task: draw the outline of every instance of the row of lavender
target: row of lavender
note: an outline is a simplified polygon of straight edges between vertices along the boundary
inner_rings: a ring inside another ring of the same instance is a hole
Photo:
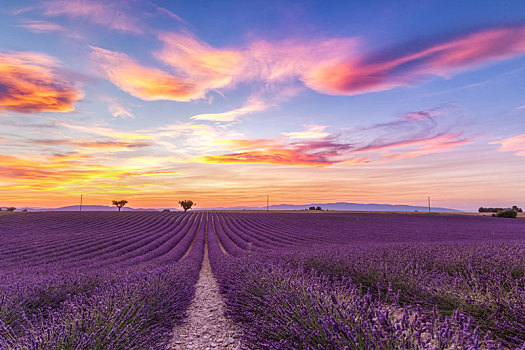
[[[385,214],[229,214],[214,214],[211,224],[215,235],[209,235],[210,260],[228,304],[229,313],[243,328],[245,345],[251,349],[436,349],[459,348],[463,349],[498,348],[525,349],[525,221],[461,216],[436,216]]]
[[[186,310],[191,302],[203,257],[206,222],[205,214],[131,213],[27,213],[1,217],[0,225],[0,329],[0,349],[165,349],[173,327],[184,319]]]

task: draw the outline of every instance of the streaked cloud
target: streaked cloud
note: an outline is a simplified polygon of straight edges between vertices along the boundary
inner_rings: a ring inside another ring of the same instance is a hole
[[[324,130],[328,127],[327,126],[319,125],[307,125],[305,131],[290,132],[286,133],[281,133],[286,137],[293,139],[321,139],[329,136],[330,134]]]
[[[216,153],[195,158],[196,160],[208,163],[255,163],[300,166],[308,166],[323,167],[333,165],[353,165],[391,161],[422,156],[435,153],[449,152],[460,146],[469,144],[476,138],[461,131],[455,130],[454,124],[450,125],[445,119],[443,121],[436,119],[439,114],[444,117],[456,118],[453,109],[442,107],[431,110],[435,118],[428,118],[430,112],[426,111],[415,112],[411,114],[428,117],[422,118],[407,118],[405,114],[399,119],[392,122],[363,127],[352,130],[340,130],[337,134],[329,132],[326,126],[314,125],[306,126],[306,130],[302,131],[283,133],[281,138],[273,139],[240,139],[216,141]]]
[[[47,16],[67,16],[75,18],[86,18],[96,23],[112,29],[139,34],[143,32],[139,21],[129,14],[125,7],[126,2],[116,1],[78,0],[49,0],[42,3],[39,7],[43,9],[43,14]]]
[[[140,65],[136,61],[125,54],[96,47],[92,47],[92,59],[100,65],[102,75],[124,91],[134,96],[148,101],[159,100],[188,101],[194,99],[203,97],[203,93],[192,83],[179,78],[169,73],[159,69]]]
[[[242,163],[252,163],[299,166],[325,166],[337,163],[331,158],[339,156],[343,152],[349,150],[349,146],[344,144],[339,144],[329,139],[317,141],[310,141],[287,143],[276,140],[268,140],[260,139],[258,140],[234,140],[224,141],[223,144],[228,148],[236,149],[235,153],[216,155],[211,155],[197,158],[198,161],[209,163],[221,163],[225,164]]]
[[[499,150],[505,152],[512,151],[516,152],[516,155],[521,156],[525,156],[525,134],[521,134],[513,137],[508,138],[498,141],[490,142],[490,144],[501,144]]]
[[[233,121],[240,117],[245,115],[264,111],[273,106],[259,98],[255,97],[250,97],[247,101],[242,107],[225,112],[204,114],[199,114],[191,117],[191,119],[196,120],[218,121],[223,122],[228,122]]]
[[[28,22],[18,25],[18,26],[26,29],[35,33],[40,33],[61,32],[67,32],[66,28],[58,24],[45,21],[28,21]]]
[[[324,93],[338,95],[350,95],[387,90],[397,87],[414,85],[431,76],[438,76],[448,78],[463,71],[470,70],[485,64],[500,60],[511,58],[525,53],[525,27],[515,27],[487,29],[445,40],[420,49],[415,49],[408,46],[401,48],[396,48],[374,55],[352,57],[333,64],[325,64],[306,73],[305,78],[306,85],[315,90]]]
[[[164,47],[152,54],[161,62],[169,66],[174,73],[163,72],[157,69],[140,66],[125,54],[98,49],[96,55],[105,57],[102,63],[111,80],[122,89],[137,97],[148,100],[161,98],[182,101],[204,98],[208,91],[235,87],[238,83],[259,81],[268,84],[289,85],[295,81],[301,81],[309,88],[321,93],[336,95],[352,95],[387,90],[401,86],[412,86],[432,76],[448,77],[496,61],[514,57],[525,53],[525,26],[487,29],[461,36],[454,37],[422,48],[394,47],[378,54],[366,54],[366,43],[357,38],[320,38],[303,41],[296,39],[277,41],[256,40],[241,47],[218,49],[200,40],[190,33],[162,33],[158,36]],[[263,107],[248,100],[245,106],[223,113],[195,115],[195,119],[230,121],[240,115],[260,111]],[[165,80],[172,81],[176,87],[174,92],[158,97],[160,88]],[[130,76],[134,70],[140,78],[128,82],[123,76]],[[137,85],[149,86],[143,93],[137,91]],[[122,59],[126,62],[127,69],[116,67]]]
[[[37,113],[45,111],[64,112],[74,111],[74,104],[82,98],[83,94],[76,84],[70,80],[61,69],[57,60],[47,55],[31,52],[5,52],[0,54],[0,111],[9,111],[21,113]]]

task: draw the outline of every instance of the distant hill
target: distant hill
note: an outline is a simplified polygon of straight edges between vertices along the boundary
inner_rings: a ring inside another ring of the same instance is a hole
[[[298,205],[286,204],[273,205],[269,206],[269,210],[303,210],[313,206],[320,207],[325,210],[360,211],[391,211],[412,212],[417,211],[424,212],[428,211],[428,207],[422,206],[402,205],[380,204],[371,203],[367,204],[340,202],[334,203],[314,203]],[[223,207],[193,208],[193,210],[266,210],[266,206],[260,207],[236,206],[238,207]],[[56,208],[19,208],[17,211],[24,209],[31,211],[79,211],[79,205],[73,205]],[[116,206],[90,205],[82,205],[82,211],[117,211]],[[123,207],[121,211],[160,211],[163,209],[141,208]],[[431,207],[431,212],[463,212],[460,210],[438,207]],[[180,208],[168,208],[173,211],[180,211]]]
[[[342,202],[338,202],[334,203],[314,203],[298,205],[286,204],[273,205],[269,206],[269,210],[303,210],[313,206],[316,207],[320,206],[322,209],[333,210],[356,211],[403,211],[410,212],[419,211],[424,212],[428,211],[428,207],[422,206],[402,205],[380,204],[371,203],[367,204]],[[266,210],[266,207],[248,207],[240,206],[238,207],[209,208],[207,209],[224,210]],[[461,210],[451,209],[452,208],[431,207],[431,212],[462,212]]]
[[[82,205],[82,211],[118,211],[117,206],[90,205]],[[71,206],[67,206],[56,208],[26,208],[30,211],[79,211],[79,205],[73,205]],[[158,209],[147,209],[127,207],[122,207],[121,211],[158,211]],[[20,208],[23,209],[25,208]]]

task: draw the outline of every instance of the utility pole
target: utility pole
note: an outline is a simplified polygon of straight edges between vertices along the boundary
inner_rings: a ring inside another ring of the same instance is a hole
[[[430,197],[430,196],[428,196],[428,211],[430,214],[431,210]]]
[[[82,209],[82,204],[83,198],[83,194],[81,194],[80,199],[80,207],[79,208],[81,213]]]
[[[267,193],[267,211],[269,211],[269,196]]]

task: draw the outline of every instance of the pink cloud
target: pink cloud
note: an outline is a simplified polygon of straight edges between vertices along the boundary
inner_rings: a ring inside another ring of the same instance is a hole
[[[214,155],[210,155],[197,158],[198,161],[209,163],[229,164],[238,163],[252,163],[282,165],[301,166],[309,166],[322,167],[335,164],[340,162],[332,158],[339,156],[343,150],[348,149],[348,145],[340,144],[328,139],[320,141],[297,142],[289,143],[283,142],[279,140],[263,139],[257,139],[253,140],[234,140],[224,141],[228,148],[236,149],[237,151],[233,153]],[[365,159],[361,158],[361,163],[366,163]]]
[[[388,160],[397,160],[422,156],[434,153],[450,152],[456,147],[471,143],[473,139],[464,137],[461,133],[449,133],[421,139],[394,141],[380,145],[374,145],[360,146],[354,143],[346,143],[331,136],[323,139],[312,141],[291,142],[286,140],[274,139],[230,140],[221,142],[224,150],[231,149],[236,151],[215,155],[209,155],[197,158],[196,160],[207,163],[231,164],[236,163],[253,163],[283,165],[323,167],[333,165],[355,165]],[[367,153],[367,157],[355,157],[355,153]],[[370,157],[377,159],[372,161]]]
[[[66,112],[74,110],[74,104],[84,96],[74,83],[69,80],[61,70],[58,61],[48,55],[30,52],[10,52],[8,53],[0,53],[0,111],[11,111],[21,113],[36,113],[45,111]]]
[[[525,134],[521,134],[516,136],[504,139],[500,141],[496,141],[489,143],[492,144],[500,144],[501,146],[498,151],[516,151],[516,155],[521,156],[525,156]]]
[[[44,21],[31,21],[23,24],[21,24],[18,26],[29,30],[35,33],[39,33],[60,32],[65,32],[68,30],[62,26],[57,24]]]
[[[112,29],[139,34],[143,32],[138,22],[125,11],[121,6],[126,3],[108,1],[108,2],[92,0],[53,0],[42,3],[43,13],[47,16],[69,16],[75,18],[86,18],[94,22],[105,26]]]
[[[525,26],[484,30],[432,45],[427,48],[391,57],[383,58],[371,56],[355,57],[332,64],[325,64],[306,73],[304,80],[307,86],[320,92],[337,95],[349,95],[386,90],[396,87],[414,84],[428,76],[436,76],[449,77],[459,72],[474,68],[494,61],[506,59],[523,54],[525,50]]]
[[[241,47],[216,48],[187,32],[177,33],[162,32],[157,36],[163,45],[161,49],[154,52],[153,56],[170,71],[143,66],[126,54],[94,48],[94,56],[104,69],[106,77],[123,90],[137,97],[148,100],[167,99],[178,101],[187,101],[204,98],[209,91],[222,91],[235,88],[241,83],[252,82],[262,82],[267,91],[273,91],[277,99],[284,88],[292,86],[299,81],[309,88],[321,93],[337,95],[351,95],[386,90],[402,86],[410,86],[432,76],[449,77],[460,72],[497,61],[514,57],[525,53],[525,26],[504,28],[488,29],[457,37],[416,49],[394,48],[379,54],[366,54],[366,44],[356,38],[338,38],[290,39],[278,41],[255,40]],[[248,101],[246,105],[214,116],[210,114],[195,116],[196,119],[230,121],[244,114],[259,112],[266,109]],[[431,110],[421,114],[406,114],[407,119],[432,117]],[[173,91],[162,93],[165,89]],[[140,78],[134,78],[135,72]]]
[[[444,122],[447,115],[445,108],[441,107],[430,110],[437,116],[441,115],[438,120],[426,118],[405,118],[388,123],[374,125],[370,127],[356,129],[352,131],[340,131],[336,134],[328,132],[325,126],[313,125],[307,126],[305,131],[283,133],[281,138],[273,139],[238,139],[219,141],[215,143],[218,154],[199,157],[195,160],[210,163],[255,163],[285,165],[322,167],[333,165],[353,165],[377,162],[391,161],[422,156],[435,153],[453,152],[457,147],[469,144],[475,139],[460,131],[450,131],[455,128],[450,125],[438,125]],[[414,114],[425,114],[425,110]],[[456,116],[451,112],[451,118]],[[372,140],[366,140],[373,136]]]

